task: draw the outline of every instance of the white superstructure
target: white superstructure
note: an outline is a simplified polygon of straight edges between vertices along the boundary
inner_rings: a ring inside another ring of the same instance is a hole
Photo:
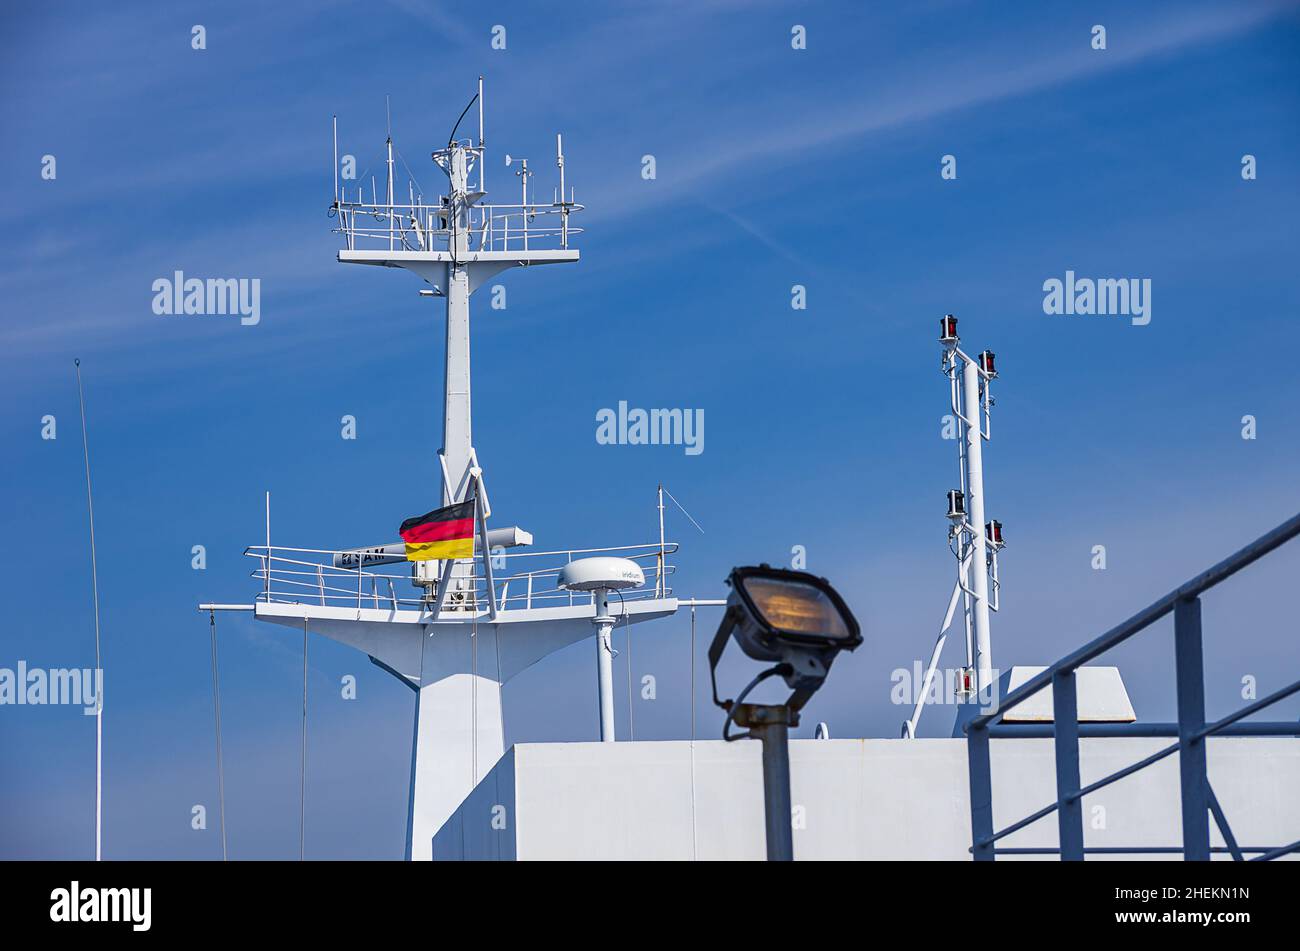
[[[336,179],[332,209],[344,242],[338,261],[410,271],[428,285],[420,294],[445,299],[444,414],[438,485],[429,485],[429,508],[473,500],[475,539],[472,559],[408,563],[398,541],[325,550],[273,545],[268,495],[265,544],[248,548],[262,589],[253,605],[203,605],[203,610],[250,609],[256,618],[303,632],[315,632],[360,650],[415,691],[407,858],[756,858],[764,854],[764,817],[759,743],[694,739],[680,741],[613,743],[612,627],[672,616],[679,608],[727,603],[675,598],[659,488],[659,541],[595,549],[534,551],[532,534],[513,524],[488,528],[493,508],[471,428],[470,299],[491,278],[512,267],[579,261],[569,217],[582,209],[566,185],[561,140],[557,134],[558,188],[549,204],[535,202],[527,160],[506,159],[522,184],[519,204],[487,203],[480,80],[478,139],[449,138],[431,157],[448,178],[447,194],[430,203],[409,183],[405,202],[397,202],[395,149],[388,135],[383,201],[376,180],[350,194]],[[970,357],[958,347],[955,317],[944,317],[943,362],[959,437],[960,487],[949,496],[949,539],[959,570],[941,633],[904,736],[913,737],[957,604],[964,604],[967,650],[955,734],[970,726],[969,739],[920,740],[828,739],[794,742],[790,754],[791,819],[797,858],[965,858],[1042,854],[1210,855],[1209,832],[1198,847],[1188,834],[1203,797],[1214,812],[1219,853],[1287,855],[1300,844],[1276,849],[1300,819],[1292,791],[1300,780],[1300,753],[1292,723],[1205,724],[1200,697],[1199,608],[1186,601],[1221,580],[1215,569],[1180,592],[1179,723],[1139,724],[1115,668],[1082,666],[1107,647],[1048,668],[995,670],[988,616],[997,609],[1001,525],[984,512],[983,443],[989,439],[993,353]],[[512,677],[556,650],[588,637],[596,646],[600,743],[518,744],[505,756],[501,689]],[[1237,555],[1229,574],[1300,532],[1299,517]],[[1082,830],[1082,808],[1095,804],[1104,783],[1110,826]],[[979,702],[1015,692],[1023,705],[1006,717]],[[1121,633],[1124,639],[1162,614],[1138,614]],[[1216,754],[1205,777],[1194,771],[1207,746]],[[1250,706],[1248,713],[1300,689],[1297,684]],[[1133,760],[1163,765],[1134,778]],[[1058,811],[1061,834],[1038,820]],[[1235,840],[1223,812],[1242,816]],[[1021,816],[1056,793],[1056,805]],[[1174,750],[1187,759],[1172,776]]]

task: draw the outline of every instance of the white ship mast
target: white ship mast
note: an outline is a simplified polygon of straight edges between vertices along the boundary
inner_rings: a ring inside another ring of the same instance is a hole
[[[488,530],[492,509],[471,431],[470,298],[492,277],[509,268],[579,261],[568,216],[583,209],[565,189],[563,141],[556,137],[560,187],[549,204],[536,203],[526,162],[520,161],[521,203],[486,203],[482,78],[474,101],[480,106],[478,139],[456,139],[456,129],[431,158],[449,177],[447,194],[428,204],[412,180],[403,190],[395,187],[395,148],[390,130],[385,146],[387,177],[382,198],[373,178],[368,202],[361,182],[352,195],[339,182],[337,123],[335,119],[335,198],[330,208],[344,241],[339,262],[405,269],[432,285],[420,293],[446,299],[443,437],[439,457],[441,486],[431,489],[428,507],[475,500],[475,552],[472,560],[412,562],[410,577],[368,569],[407,564],[401,542],[330,550],[272,547],[268,504],[266,544],[245,551],[258,560],[263,589],[255,604],[203,606],[252,610],[257,619],[321,634],[361,650],[417,691],[406,857],[431,859],[434,834],[504,753],[501,686],[519,672],[558,649],[589,637],[597,647],[600,690],[592,727],[605,739],[614,740],[609,665],[611,627],[672,615],[679,606],[667,582],[674,568],[663,560],[678,547],[661,539],[647,544],[583,550],[531,551],[532,535],[517,526]],[[620,589],[618,607],[609,606],[605,592]],[[406,581],[416,586],[417,594],[398,594]],[[393,536],[399,521],[407,511],[394,513]],[[394,200],[406,190],[406,203]]]
[[[957,560],[958,574],[931,658],[919,685],[912,716],[903,724],[902,737],[914,738],[958,604],[962,603],[966,640],[966,661],[956,686],[957,699],[991,698],[994,678],[991,649],[990,613],[999,610],[998,554],[1004,545],[1001,522],[985,519],[983,443],[991,438],[992,381],[997,377],[994,352],[986,350],[973,358],[960,349],[956,317],[950,314],[941,318],[942,371],[949,381],[952,419],[958,437],[959,487],[948,492],[949,545]]]

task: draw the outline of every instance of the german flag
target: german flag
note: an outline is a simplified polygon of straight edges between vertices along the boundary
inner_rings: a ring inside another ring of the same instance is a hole
[[[400,535],[404,542],[406,558],[411,561],[446,560],[469,558],[473,557],[474,535],[475,500],[470,500],[443,507],[420,516],[408,518],[400,526]]]

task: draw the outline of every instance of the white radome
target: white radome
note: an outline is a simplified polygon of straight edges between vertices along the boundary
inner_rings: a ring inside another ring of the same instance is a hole
[[[559,587],[572,590],[589,591],[600,589],[615,590],[640,587],[645,583],[644,573],[636,562],[619,557],[591,557],[576,560],[565,565],[559,573]]]

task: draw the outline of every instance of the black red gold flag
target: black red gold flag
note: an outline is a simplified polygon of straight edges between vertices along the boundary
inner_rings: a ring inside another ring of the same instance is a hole
[[[406,519],[401,525],[399,531],[405,545],[406,558],[411,561],[460,559],[473,557],[474,542],[475,500],[469,499],[424,514]]]

